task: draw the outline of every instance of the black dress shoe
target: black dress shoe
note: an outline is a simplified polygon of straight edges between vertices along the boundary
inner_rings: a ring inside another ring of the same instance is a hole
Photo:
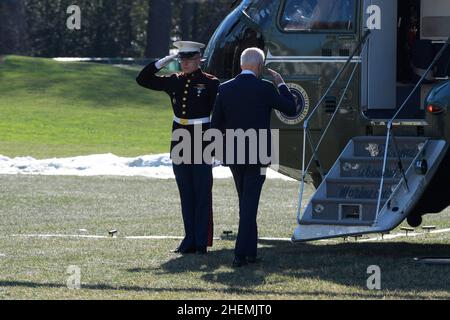
[[[205,247],[197,247],[196,249],[196,253],[200,255],[208,254],[207,253],[207,248]]]
[[[248,265],[247,259],[245,257],[241,257],[235,256],[232,266],[234,267],[232,268],[239,268],[243,266]]]
[[[256,264],[261,262],[262,260],[263,259],[256,257],[250,256],[248,257],[247,258],[247,262],[250,264]]]
[[[173,253],[186,254],[192,254],[196,252],[196,249],[194,248],[182,248],[178,247],[178,248],[172,251]]]

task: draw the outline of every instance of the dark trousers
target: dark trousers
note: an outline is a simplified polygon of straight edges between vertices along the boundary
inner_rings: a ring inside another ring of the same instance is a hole
[[[179,248],[185,250],[203,247],[212,246],[213,230],[212,203],[212,166],[205,164],[194,165],[192,164],[185,164],[177,165],[173,164],[173,169],[178,187],[181,201],[182,214],[184,223],[185,237]]]
[[[257,226],[257,214],[261,191],[266,177],[261,174],[261,167],[254,165],[235,165],[230,167],[236,187],[239,199],[239,227],[235,250],[235,255],[241,257],[249,256],[252,257],[257,257],[257,241],[258,237]]]

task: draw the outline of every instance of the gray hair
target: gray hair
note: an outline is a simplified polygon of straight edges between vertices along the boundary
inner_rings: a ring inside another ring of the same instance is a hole
[[[258,48],[255,47],[251,48],[245,49],[241,56],[241,66],[257,66],[261,64],[264,64],[265,59],[265,55],[263,51]]]

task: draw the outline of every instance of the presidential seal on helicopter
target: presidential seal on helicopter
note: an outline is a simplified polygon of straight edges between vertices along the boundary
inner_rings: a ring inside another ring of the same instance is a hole
[[[299,85],[295,83],[287,83],[287,85],[294,96],[297,103],[297,112],[295,116],[290,116],[285,114],[278,110],[275,110],[275,113],[279,120],[286,124],[291,125],[295,125],[301,123],[305,119],[309,112],[310,106],[310,102],[309,97],[305,89]]]

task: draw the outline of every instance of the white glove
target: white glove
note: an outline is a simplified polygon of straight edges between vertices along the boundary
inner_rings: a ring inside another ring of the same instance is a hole
[[[163,58],[156,62],[155,66],[159,69],[161,69],[166,66],[170,63],[177,58],[178,54],[174,54],[174,55],[167,56],[164,58]]]

